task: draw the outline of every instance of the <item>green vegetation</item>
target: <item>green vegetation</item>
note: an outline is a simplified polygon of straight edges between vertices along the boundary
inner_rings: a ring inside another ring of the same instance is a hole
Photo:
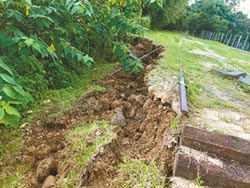
[[[180,68],[184,70],[185,79],[188,90],[188,101],[190,101],[190,106],[194,107],[225,108],[229,108],[237,111],[241,107],[238,105],[233,103],[232,100],[227,100],[223,98],[236,98],[241,101],[249,101],[249,95],[243,90],[240,87],[236,88],[237,81],[235,80],[229,79],[212,72],[212,68],[217,67],[224,68],[228,70],[235,70],[247,72],[250,72],[250,68],[248,64],[250,58],[250,54],[228,47],[217,42],[209,41],[204,40],[192,37],[183,33],[163,32],[150,32],[149,38],[153,39],[156,43],[165,45],[167,47],[165,52],[163,54],[164,56],[158,68],[154,70],[151,74],[157,77],[158,72],[165,70],[166,74],[165,77],[178,76]],[[198,50],[202,52],[213,54],[210,56],[201,55],[193,53],[193,50]],[[222,59],[217,57],[222,57]]]
[[[125,179],[118,179],[116,180],[122,187],[127,188],[135,187],[146,188],[156,188],[154,187],[164,188],[165,186],[165,177],[159,175],[159,168],[156,164],[154,160],[153,160],[148,164],[145,163],[140,160],[131,160],[125,157],[123,159],[123,163],[120,163],[119,167],[119,171],[123,173],[127,178]]]
[[[67,153],[67,157],[63,163],[68,163],[71,167],[69,171],[64,178],[60,179],[60,187],[68,188],[72,187],[76,187],[78,185],[77,183],[82,181],[82,177],[78,177],[79,173],[82,172],[88,162],[92,162],[91,161],[92,156],[98,152],[100,148],[107,144],[113,139],[114,139],[116,135],[113,131],[113,126],[111,126],[104,121],[100,121],[87,125],[80,126],[69,132],[67,140],[70,144],[71,152]]]
[[[40,100],[35,101],[25,109],[27,110],[24,113],[25,118],[22,119],[21,123],[31,122],[33,118],[39,116],[39,114],[47,110],[56,106],[58,111],[50,115],[50,118],[54,118],[58,116],[62,113],[68,111],[71,107],[72,101],[76,100],[82,97],[89,92],[94,91],[103,91],[109,88],[104,88],[100,86],[93,82],[94,80],[98,80],[102,78],[111,72],[117,65],[116,63],[106,63],[98,63],[93,65],[92,69],[85,69],[84,74],[75,79],[74,83],[69,87],[56,90],[49,90],[42,96]]]
[[[20,183],[20,181],[23,177],[23,175],[27,170],[31,169],[30,168],[29,164],[25,163],[21,157],[17,155],[20,151],[21,138],[20,137],[20,131],[16,129],[14,130],[6,129],[2,129],[0,132],[0,173],[0,186],[3,187],[18,187],[23,188],[28,187]]]
[[[194,181],[194,183],[200,186],[204,185],[205,182],[202,180],[201,176],[197,176],[197,177]]]
[[[148,7],[154,9],[161,8],[161,0],[154,1],[116,0],[91,1],[85,0],[64,0],[56,1],[52,0],[44,1],[40,0],[36,1],[25,0],[19,1],[9,0],[11,1],[0,0],[0,15],[2,19],[0,21],[0,48],[1,68],[0,73],[4,83],[1,83],[2,96],[4,100],[0,110],[0,121],[6,125],[16,126],[20,116],[19,112],[11,105],[20,106],[19,102],[28,101],[26,94],[20,85],[27,91],[37,100],[41,99],[45,92],[50,89],[59,89],[72,86],[76,79],[87,72],[88,68],[92,67],[95,61],[99,63],[104,61],[112,62],[119,61],[126,71],[130,71],[139,72],[143,67],[139,59],[132,53],[128,47],[128,43],[133,36],[145,34],[147,30],[145,26],[149,25],[149,19],[142,17],[142,9]],[[18,82],[13,81],[14,76]],[[6,94],[10,99],[5,97]]]
[[[176,1],[168,0],[163,0],[162,3],[162,8],[160,9],[144,8],[143,10],[143,14],[146,15],[150,15],[152,20],[151,23],[151,28],[170,28],[168,29],[178,28],[180,24],[181,21],[179,20],[181,19],[185,16],[187,12],[188,0],[174,0]]]
[[[236,12],[235,10],[239,3],[239,1],[231,1],[225,0],[227,1],[217,0],[196,0],[194,4],[191,5],[188,12],[186,21],[187,25],[187,29],[194,33],[198,35],[200,34],[202,30],[206,30],[210,31],[226,33],[243,34],[247,35],[249,31],[249,27],[250,19],[245,15],[241,12]]]
[[[23,90],[21,86],[17,83],[16,79],[15,79],[13,71],[2,61],[1,56],[0,58],[0,67],[1,71],[0,76],[0,83],[1,87],[0,94],[0,124],[4,123],[5,125],[9,125],[15,127],[17,127],[20,118],[20,114],[15,106],[19,105],[20,107],[22,104],[23,108],[32,99],[30,95]]]

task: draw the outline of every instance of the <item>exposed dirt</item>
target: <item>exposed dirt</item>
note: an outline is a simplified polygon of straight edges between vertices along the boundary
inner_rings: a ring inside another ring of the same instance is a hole
[[[60,161],[69,149],[65,137],[68,131],[78,126],[86,125],[96,120],[104,120],[110,122],[112,118],[115,114],[120,113],[117,117],[125,118],[125,121],[117,131],[117,138],[113,139],[110,144],[105,145],[103,151],[98,153],[92,161],[90,161],[80,175],[81,181],[80,187],[91,187],[95,188],[106,187],[120,187],[120,185],[111,180],[121,175],[117,170],[118,163],[122,162],[122,154],[134,159],[140,159],[147,163],[154,159],[159,164],[162,175],[171,175],[172,166],[174,157],[173,152],[166,148],[164,141],[172,121],[176,115],[169,103],[161,101],[148,93],[148,89],[144,74],[154,68],[155,59],[159,56],[160,50],[143,59],[145,65],[145,69],[142,74],[127,73],[120,71],[108,76],[102,80],[96,81],[98,84],[108,88],[106,92],[91,92],[79,100],[72,102],[72,109],[65,113],[54,119],[48,118],[48,115],[62,110],[56,107],[45,112],[36,121],[33,125],[28,127],[23,130],[23,142],[22,157],[32,165],[32,171],[26,176],[25,180],[30,187],[56,187],[56,181],[67,172],[67,162],[60,165]],[[133,44],[132,49],[139,58],[153,49],[158,48],[152,42],[144,39],[136,39]]]

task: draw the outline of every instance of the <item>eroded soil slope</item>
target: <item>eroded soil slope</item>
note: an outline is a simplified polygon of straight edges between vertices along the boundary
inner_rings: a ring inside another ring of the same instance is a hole
[[[117,136],[95,153],[94,157],[89,160],[84,168],[81,169],[76,181],[72,183],[70,187],[121,187],[120,183],[113,180],[117,178],[126,179],[125,175],[121,174],[118,169],[118,164],[123,162],[123,157],[142,161],[147,164],[154,159],[159,166],[159,170],[162,175],[171,175],[173,156],[172,151],[168,150],[164,144],[165,136],[167,134],[172,121],[176,115],[173,111],[168,103],[163,103],[152,95],[148,93],[148,88],[144,75],[149,71],[153,69],[155,65],[155,59],[159,56],[160,50],[144,58],[145,69],[142,73],[137,74],[120,71],[116,71],[102,80],[95,81],[101,86],[107,88],[107,91],[89,93],[80,100],[72,102],[72,109],[53,119],[49,118],[50,114],[56,113],[63,110],[56,107],[45,112],[37,119],[33,125],[24,129],[23,134],[23,146],[22,157],[32,164],[32,170],[24,179],[28,187],[59,187],[59,181],[66,177],[72,165],[70,160],[65,160],[66,157],[75,154],[66,138],[67,132],[78,126],[82,126],[87,125],[99,120],[104,120],[113,124],[115,133]],[[151,43],[153,42],[143,39],[136,39],[133,45],[132,50],[140,57],[158,47]],[[86,140],[87,144],[92,144],[90,140]]]

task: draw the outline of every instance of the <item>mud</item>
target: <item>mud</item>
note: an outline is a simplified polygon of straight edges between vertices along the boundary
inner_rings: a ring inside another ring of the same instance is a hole
[[[143,62],[145,67],[143,72],[139,74],[117,71],[101,80],[95,81],[102,86],[109,89],[104,92],[93,92],[89,93],[79,100],[72,102],[72,109],[53,119],[47,117],[51,114],[62,110],[56,107],[45,112],[35,121],[33,125],[28,127],[23,130],[23,142],[22,157],[32,165],[32,170],[24,179],[30,187],[45,187],[42,182],[47,178],[53,180],[51,184],[55,187],[55,181],[51,175],[55,177],[56,181],[66,175],[69,162],[59,163],[70,149],[65,139],[67,132],[78,126],[86,125],[98,120],[103,120],[110,122],[116,113],[123,113],[119,117],[125,118],[121,126],[115,129],[118,136],[112,140],[110,144],[105,145],[101,152],[97,153],[93,160],[89,161],[86,166],[79,175],[80,187],[90,187],[94,188],[107,187],[113,188],[121,186],[112,180],[120,175],[117,169],[118,163],[122,163],[122,156],[125,155],[131,159],[139,159],[147,163],[154,159],[159,164],[162,175],[166,175],[171,176],[174,157],[173,152],[166,147],[164,141],[164,137],[169,131],[171,123],[176,114],[172,109],[170,103],[165,103],[148,93],[147,79],[143,76],[154,67],[155,61],[160,56],[160,51],[158,51],[143,59]],[[145,39],[136,39],[132,44],[131,50],[139,57],[140,57],[158,47],[151,42]],[[46,169],[46,176],[37,179],[37,173],[42,168]],[[49,164],[42,164],[48,159],[53,160],[53,168],[45,168]]]

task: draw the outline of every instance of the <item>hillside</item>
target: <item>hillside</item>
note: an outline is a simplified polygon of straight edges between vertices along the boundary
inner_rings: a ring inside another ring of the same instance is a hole
[[[178,187],[177,183],[183,182],[191,187],[199,186],[183,180],[173,180],[173,185],[166,176],[171,178],[174,158],[174,151],[178,145],[178,140],[171,140],[169,145],[169,140],[172,132],[179,136],[179,128],[185,125],[189,125],[216,132],[238,136],[250,140],[250,120],[249,116],[250,102],[249,88],[233,79],[222,76],[213,72],[212,68],[221,68],[228,70],[243,71],[250,75],[250,54],[226,46],[218,43],[195,38],[183,33],[152,31],[147,37],[155,43],[145,39],[138,39],[133,42],[133,49],[139,58],[163,44],[165,51],[159,54],[159,50],[143,60],[144,70],[139,74],[125,72],[113,65],[106,67],[104,76],[102,67],[97,66],[94,70],[87,75],[86,82],[80,82],[71,88],[52,92],[46,100],[35,108],[31,115],[27,119],[28,123],[23,125],[20,131],[13,131],[5,130],[1,131],[0,154],[0,182],[1,187],[16,187],[23,188],[48,186],[53,187],[89,187],[93,188],[106,187]],[[190,113],[188,117],[179,115],[178,106],[178,78],[180,69],[183,69],[187,87]],[[38,111],[39,107],[43,110]]]

